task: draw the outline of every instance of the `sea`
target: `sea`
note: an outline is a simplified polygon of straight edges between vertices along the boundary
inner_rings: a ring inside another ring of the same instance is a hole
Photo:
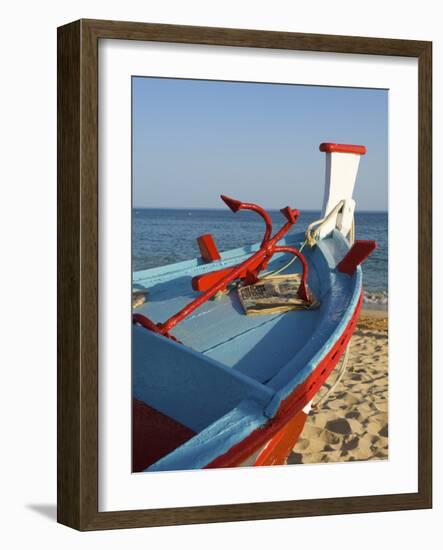
[[[165,265],[199,256],[199,250],[195,239],[200,235],[211,232],[220,251],[256,243],[262,239],[264,226],[263,221],[253,212],[244,211],[233,214],[230,210],[202,209],[157,209],[133,208],[133,270],[136,271]],[[377,248],[367,260],[363,267],[365,296],[364,301],[370,307],[387,307],[388,299],[388,212],[355,212],[356,239],[374,239],[377,243]],[[320,211],[302,211],[296,226],[297,231],[305,230],[311,222],[320,218]],[[269,211],[275,228],[279,228],[284,220],[279,211]]]

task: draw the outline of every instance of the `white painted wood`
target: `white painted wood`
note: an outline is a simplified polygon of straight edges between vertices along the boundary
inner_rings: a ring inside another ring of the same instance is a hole
[[[356,202],[351,198],[345,200],[342,208],[337,217],[336,224],[337,229],[345,236],[348,236],[352,226]]]
[[[323,238],[336,228],[345,236],[349,234],[352,224],[353,216],[355,208],[355,202],[352,197],[360,159],[360,154],[344,152],[326,152],[325,186],[324,193],[322,213],[322,218],[326,217],[337,205],[341,201],[345,201],[342,209],[334,216],[319,228],[319,237]]]
[[[336,205],[341,200],[352,198],[353,192],[361,154],[336,152],[326,152],[325,188],[323,204],[322,217],[326,216]]]

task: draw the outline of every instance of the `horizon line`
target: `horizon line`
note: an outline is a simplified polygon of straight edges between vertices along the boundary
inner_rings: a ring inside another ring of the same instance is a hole
[[[229,212],[228,208],[218,207],[177,207],[155,206],[132,206],[132,210],[178,210],[182,211],[191,210],[201,210],[222,211]],[[388,209],[362,209],[356,208],[355,212],[378,213],[388,213]],[[298,208],[303,214],[303,211],[308,212],[318,212],[322,209],[310,208],[303,208]],[[273,212],[278,212],[281,210],[278,208],[269,208],[268,211]]]

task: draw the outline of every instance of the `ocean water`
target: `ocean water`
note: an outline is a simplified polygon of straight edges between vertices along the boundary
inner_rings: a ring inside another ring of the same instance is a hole
[[[133,213],[133,270],[137,271],[193,258],[199,255],[196,239],[200,234],[211,233],[214,237],[218,249],[222,251],[254,243],[261,240],[264,228],[263,221],[254,213],[245,211],[234,214],[229,210],[181,209],[144,209],[134,208]],[[355,215],[356,239],[374,239],[377,243],[377,248],[363,265],[364,278],[365,303],[387,304],[388,292],[388,212],[357,212]],[[304,230],[311,222],[320,218],[320,211],[302,211],[296,226],[297,231]],[[283,217],[279,211],[270,211],[274,228],[278,228],[282,225]]]

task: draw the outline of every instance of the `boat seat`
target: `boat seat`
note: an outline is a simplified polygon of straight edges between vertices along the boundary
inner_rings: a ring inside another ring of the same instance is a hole
[[[182,344],[177,343],[137,325],[133,325],[133,397],[197,433],[224,415],[241,401],[247,398],[266,405],[272,398],[274,391],[247,376],[228,367],[209,357],[197,352]]]

